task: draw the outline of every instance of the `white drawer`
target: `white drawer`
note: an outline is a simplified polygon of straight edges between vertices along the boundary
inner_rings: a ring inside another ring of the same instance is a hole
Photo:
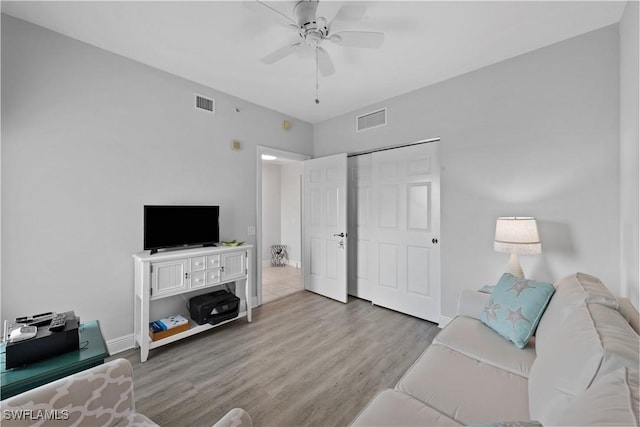
[[[220,255],[210,255],[208,256],[207,257],[207,268],[217,268],[221,266],[221,259]]]
[[[209,285],[217,283],[219,283],[221,278],[220,273],[220,269],[211,269],[206,271],[206,284]]]
[[[205,270],[206,266],[206,260],[204,256],[200,256],[202,257],[197,257],[191,258],[191,271],[194,272],[198,271]]]
[[[202,287],[206,285],[206,276],[205,271],[199,271],[201,272],[196,272],[191,274],[191,280],[190,287],[193,288],[197,288]]]

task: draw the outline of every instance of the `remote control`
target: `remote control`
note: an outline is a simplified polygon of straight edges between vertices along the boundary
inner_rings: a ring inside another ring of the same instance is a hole
[[[64,329],[66,324],[66,316],[63,314],[56,314],[51,321],[49,328],[50,331],[60,331]]]
[[[45,313],[37,314],[35,315],[16,318],[15,323],[19,323],[34,326],[43,326],[49,324],[51,320],[56,314],[52,312],[47,312]]]

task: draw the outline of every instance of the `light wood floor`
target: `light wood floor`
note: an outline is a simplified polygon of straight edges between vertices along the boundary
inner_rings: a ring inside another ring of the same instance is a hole
[[[137,350],[130,350],[112,357],[126,357],[134,366],[134,390],[137,410],[162,426],[210,426],[234,407],[242,407],[250,413],[256,426],[347,426],[378,391],[395,386],[403,374],[432,341],[439,329],[434,324],[372,305],[367,301],[351,298],[348,304],[342,304],[306,291],[302,291],[256,308],[252,324],[242,319],[212,330],[151,351],[148,361],[142,365]]]
[[[302,281],[302,270],[288,265],[287,266],[277,267],[268,266],[262,268],[262,298],[263,303],[270,302],[293,293],[304,289]]]

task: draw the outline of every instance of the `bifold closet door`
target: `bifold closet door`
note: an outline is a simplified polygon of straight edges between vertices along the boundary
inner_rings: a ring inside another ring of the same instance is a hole
[[[435,322],[440,322],[440,260],[439,237],[440,227],[439,142],[431,142],[354,157],[349,160],[350,184],[350,228],[355,234],[352,243],[349,290],[353,295],[370,300],[375,304]]]

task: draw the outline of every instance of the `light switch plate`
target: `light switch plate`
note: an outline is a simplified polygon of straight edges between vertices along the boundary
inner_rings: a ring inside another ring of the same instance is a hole
[[[247,234],[251,236],[256,234],[256,230],[255,226],[248,226],[247,229]]]

